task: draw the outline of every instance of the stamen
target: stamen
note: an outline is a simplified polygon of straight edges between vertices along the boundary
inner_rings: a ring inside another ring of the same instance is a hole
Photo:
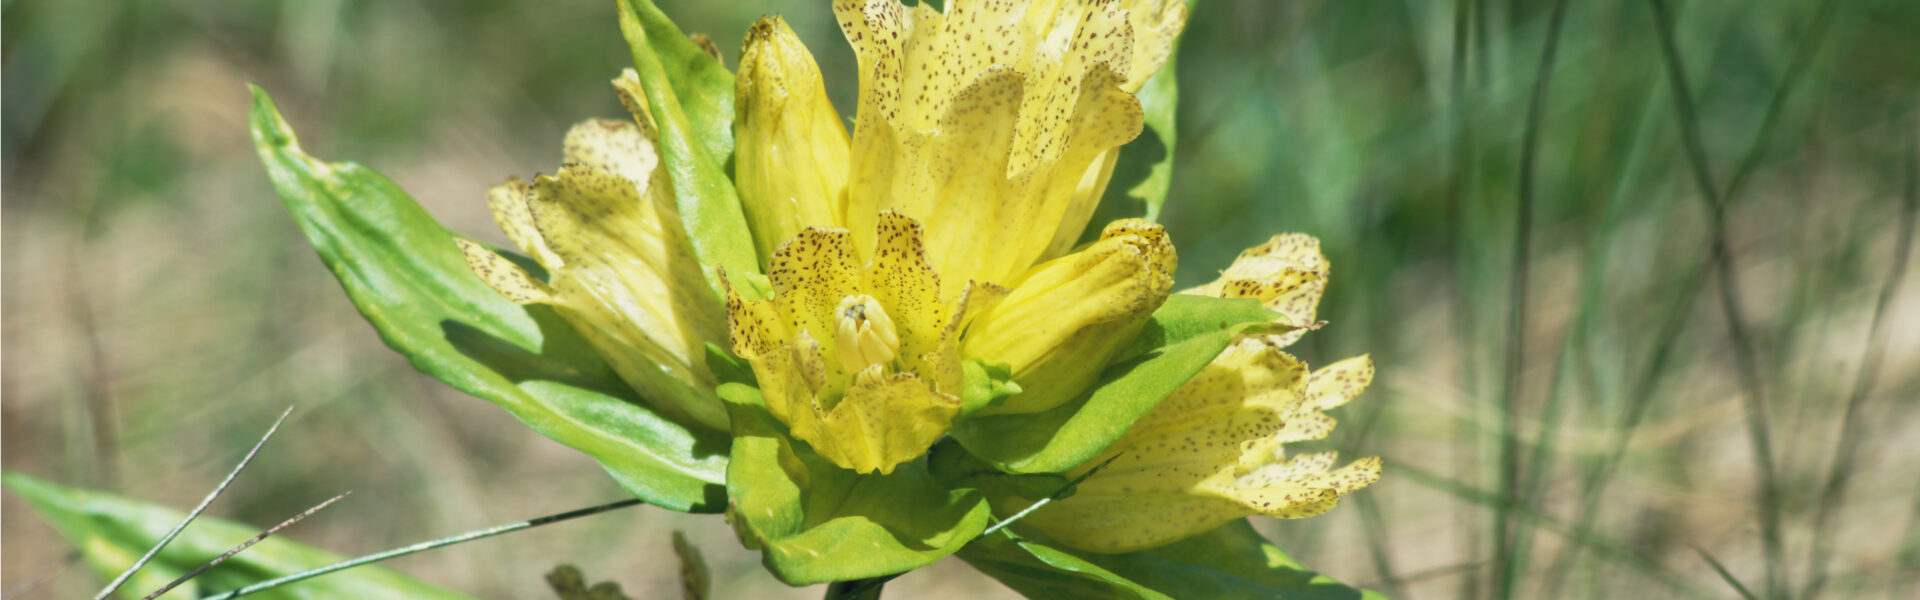
[[[839,316],[834,337],[834,353],[845,372],[858,373],[874,365],[887,363],[895,357],[900,342],[893,322],[877,300],[869,295],[861,294],[846,297],[840,302],[836,312]]]

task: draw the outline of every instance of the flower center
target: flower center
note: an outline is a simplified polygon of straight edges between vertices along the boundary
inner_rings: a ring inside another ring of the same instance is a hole
[[[833,347],[835,355],[847,373],[858,373],[873,365],[886,363],[894,358],[900,342],[894,323],[876,299],[868,294],[846,296],[835,310],[837,324]]]

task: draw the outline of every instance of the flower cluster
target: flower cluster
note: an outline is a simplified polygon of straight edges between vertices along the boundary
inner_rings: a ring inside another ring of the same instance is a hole
[[[850,121],[835,111],[813,56],[779,17],[763,18],[747,32],[738,69],[729,73],[712,50],[686,38],[647,0],[621,0],[621,21],[637,63],[613,82],[632,120],[587,120],[567,132],[559,171],[493,187],[487,203],[518,253],[451,236],[472,273],[538,324],[540,369],[498,367],[501,350],[452,345],[472,362],[416,358],[416,365],[478,365],[491,371],[448,382],[512,381],[488,395],[543,432],[593,454],[641,498],[664,501],[670,489],[688,510],[727,510],[748,546],[764,549],[768,567],[791,584],[844,580],[902,572],[970,546],[991,521],[1049,501],[1001,534],[1097,554],[1144,551],[1200,535],[1247,516],[1311,517],[1379,477],[1376,457],[1335,468],[1333,453],[1288,453],[1288,444],[1325,437],[1335,424],[1322,412],[1355,398],[1372,379],[1372,363],[1360,356],[1314,370],[1282,349],[1312,329],[1330,268],[1314,237],[1287,233],[1246,251],[1213,282],[1175,293],[1177,257],[1170,233],[1146,219],[1121,219],[1088,231],[1122,148],[1147,126],[1141,91],[1167,63],[1187,12],[1181,0],[950,0],[944,10],[889,0],[835,0],[832,9],[859,62],[859,97]],[[602,367],[632,392],[609,392],[591,376]],[[582,340],[594,359],[561,358],[570,339]],[[724,502],[696,496],[709,484],[724,484]],[[608,419],[611,414],[646,415],[645,427]]]

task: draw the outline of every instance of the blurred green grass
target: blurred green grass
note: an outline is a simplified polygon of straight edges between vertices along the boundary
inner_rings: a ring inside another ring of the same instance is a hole
[[[1903,598],[1920,584],[1920,445],[1920,288],[1891,274],[1912,224],[1900,218],[1920,128],[1920,6],[1906,0],[1843,1],[1761,145],[1754,142],[1798,49],[1817,24],[1818,1],[1684,2],[1668,6],[1698,119],[1679,119],[1650,2],[1570,3],[1538,120],[1527,249],[1527,311],[1509,318],[1523,141],[1553,2],[1200,1],[1180,52],[1181,107],[1173,190],[1163,216],[1182,253],[1181,283],[1206,281],[1240,250],[1282,230],[1319,235],[1336,268],[1321,315],[1331,323],[1297,349],[1314,364],[1369,351],[1382,369],[1372,390],[1346,409],[1330,448],[1388,458],[1388,478],[1327,517],[1259,525],[1298,558],[1339,578],[1408,597],[1494,597],[1504,587],[1515,597],[1734,596],[1696,547],[1763,595],[1771,574],[1796,595],[1824,567],[1826,596]],[[417,375],[373,338],[280,210],[245,141],[246,81],[271,89],[314,153],[386,171],[456,230],[496,237],[481,192],[501,178],[555,168],[560,135],[571,121],[621,113],[606,84],[628,56],[604,2],[257,2],[5,2],[0,25],[4,294],[3,467],[181,506],[191,505],[289,402],[300,407],[288,427],[214,512],[266,524],[347,488],[355,497],[287,534],[349,554],[593,503],[620,495],[590,461],[530,433],[499,411]],[[782,593],[718,520],[638,510],[409,558],[395,566],[485,597],[536,597],[551,565],[568,561],[634,590],[675,590],[667,531],[684,527],[708,554],[723,596]],[[1725,228],[1767,408],[1781,504],[1784,561],[1765,559],[1748,408],[1709,258],[1713,227],[1683,147],[1684,128],[1696,127],[1713,182],[1722,190],[1751,154],[1751,179],[1729,199]],[[851,107],[854,62],[823,3],[660,1],[685,29],[712,34],[733,63],[740,35],[759,14],[783,13],[820,59],[837,104]],[[57,568],[64,545],[8,496],[0,587],[9,588]],[[1863,388],[1842,502],[1818,525],[1848,402]],[[889,586],[913,597],[993,584],[945,562]],[[98,583],[76,569],[56,576],[46,597],[82,594]],[[1859,383],[1868,356],[1879,359],[1878,378]]]

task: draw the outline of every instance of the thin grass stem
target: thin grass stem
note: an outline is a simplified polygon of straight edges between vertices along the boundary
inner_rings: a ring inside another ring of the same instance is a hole
[[[1704,598],[1710,596],[1690,582],[1649,556],[1591,531],[1581,531],[1549,515],[1530,507],[1516,506],[1513,513],[1537,527],[1560,534],[1570,545],[1580,545],[1602,556],[1638,570],[1649,578],[1678,593],[1689,597]],[[1385,462],[1391,474],[1482,506],[1492,506],[1501,501],[1497,493],[1472,487],[1408,465],[1406,461],[1389,460]]]
[[[1641,370],[1627,399],[1628,405],[1607,453],[1589,471],[1583,486],[1583,496],[1575,522],[1576,531],[1590,532],[1598,516],[1599,502],[1621,459],[1636,427],[1643,418],[1674,345],[1684,328],[1686,316],[1705,282],[1705,264],[1690,270],[1680,281],[1680,286],[1651,348],[1647,366]],[[1829,28],[1836,1],[1825,0],[1819,8],[1810,31],[1796,46],[1795,57],[1775,88],[1755,136],[1732,177],[1726,193],[1717,204],[1723,210],[1734,202],[1757,167],[1785,110],[1786,102],[1808,69]],[[1570,544],[1562,550],[1550,568],[1544,588],[1546,597],[1557,597],[1582,547]]]
[[[1863,353],[1862,362],[1845,408],[1838,442],[1815,508],[1812,523],[1813,538],[1808,555],[1809,573],[1800,597],[1810,599],[1816,597],[1825,583],[1831,554],[1832,520],[1842,507],[1864,435],[1863,407],[1874,385],[1883,361],[1888,311],[1905,275],[1912,245],[1917,214],[1920,210],[1920,153],[1909,135],[1901,216],[1891,269],[1879,292]]]
[[[1703,201],[1707,202],[1712,241],[1710,265],[1714,267],[1721,308],[1733,349],[1734,360],[1746,401],[1748,434],[1755,462],[1757,503],[1759,507],[1763,552],[1767,566],[1766,589],[1768,598],[1778,600],[1786,598],[1786,590],[1780,490],[1772,447],[1769,408],[1755,353],[1739,296],[1733,255],[1728,237],[1725,215],[1727,210],[1712,177],[1700,133],[1694,101],[1674,34],[1674,23],[1665,0],[1650,0],[1679,124],[1685,154]]]
[[[217,498],[221,495],[237,476],[255,457],[263,446],[277,431],[280,426],[293,410],[293,406],[289,406],[234,468],[230,472],[185,518],[166,534],[142,556],[94,596],[94,600],[102,600],[114,592],[169,544]]]
[[[594,515],[614,510],[644,504],[640,499],[629,499],[488,528],[363,556],[262,582],[207,597],[201,600],[227,600],[340,571],[424,551],[573,519]]]
[[[320,511],[351,494],[351,490],[337,495],[264,531],[229,550],[221,555],[197,567],[146,596],[143,600],[153,600],[211,568],[242,552],[275,533],[300,521],[307,517]]]
[[[1466,95],[1469,71],[1476,0],[1455,0],[1453,6],[1449,81],[1448,85],[1449,107],[1448,125],[1453,142],[1449,161],[1451,168],[1446,190],[1447,213],[1451,220],[1445,255],[1454,257],[1452,315],[1461,347],[1472,348],[1469,339],[1477,329],[1469,283],[1471,277],[1470,266],[1462,257],[1463,239],[1467,238],[1466,198],[1475,170],[1473,127]],[[1453,468],[1462,478],[1478,470],[1477,433],[1473,418],[1456,420],[1457,439],[1469,441],[1460,445]],[[1472,525],[1477,514],[1471,507],[1462,506],[1456,518],[1456,525],[1466,538],[1462,544],[1464,556],[1479,555],[1478,528]],[[1463,390],[1472,391],[1475,372],[1474,352],[1465,352],[1459,366]],[[1458,597],[1471,598],[1478,595],[1478,576],[1470,573],[1461,579]]]
[[[1694,549],[1699,556],[1706,561],[1717,574],[1745,600],[1758,600],[1755,595],[1717,560],[1704,550],[1695,545]]]
[[[1531,239],[1535,204],[1535,170],[1543,120],[1555,58],[1568,4],[1567,0],[1557,0],[1551,13],[1528,109],[1519,168],[1515,224],[1509,290],[1508,335],[1505,362],[1503,409],[1499,411],[1502,437],[1499,475],[1501,498],[1494,524],[1493,540],[1495,549],[1492,565],[1496,598],[1512,598],[1522,560],[1513,553],[1518,545],[1515,538],[1513,508],[1520,503],[1522,450],[1517,423],[1524,406],[1522,402]]]

